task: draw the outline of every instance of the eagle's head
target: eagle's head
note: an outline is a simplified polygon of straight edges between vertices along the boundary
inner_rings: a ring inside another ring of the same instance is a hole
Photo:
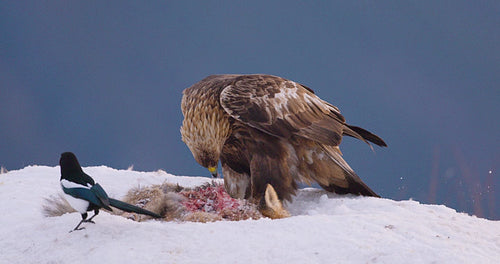
[[[181,106],[184,118],[180,131],[183,140],[191,151],[195,159],[199,164],[208,169],[212,176],[217,177],[217,167],[223,145],[230,133],[230,127],[229,116],[220,105],[216,98],[200,95],[189,94],[185,91],[182,99]]]
[[[218,162],[220,158],[220,150],[214,145],[202,145],[194,143],[187,143],[191,141],[185,139],[183,136],[183,140],[192,152],[193,156],[198,163],[202,166],[208,169],[213,177],[218,177],[217,170]]]

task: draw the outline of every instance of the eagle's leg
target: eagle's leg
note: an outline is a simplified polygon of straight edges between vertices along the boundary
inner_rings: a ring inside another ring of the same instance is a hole
[[[250,176],[246,172],[239,173],[231,168],[228,164],[222,163],[222,172],[224,176],[224,185],[225,189],[232,198],[241,199],[248,199],[250,196]]]
[[[285,167],[278,165],[273,158],[265,155],[253,155],[250,166],[251,170],[251,198],[254,203],[258,205],[260,211],[263,215],[274,219],[288,217],[290,216],[287,210],[283,207],[282,202],[283,199],[290,200],[296,189],[296,185],[292,178],[287,175],[288,171],[284,169]]]

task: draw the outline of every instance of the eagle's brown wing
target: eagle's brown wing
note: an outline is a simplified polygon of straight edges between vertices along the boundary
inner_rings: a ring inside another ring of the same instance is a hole
[[[266,180],[272,182],[281,198],[290,199],[296,187],[291,179],[302,178],[316,180],[324,189],[340,193],[350,193],[374,196],[379,196],[367,186],[342,158],[338,146],[343,135],[353,136],[366,142],[368,140],[377,144],[385,144],[381,139],[365,130],[357,127],[352,128],[346,124],[344,118],[336,107],[322,100],[313,93],[311,89],[297,83],[279,77],[267,75],[243,75],[231,76],[232,80],[222,91],[220,97],[221,105],[230,116],[244,124],[252,127],[267,134],[291,140],[290,142],[299,142],[296,147],[297,154],[304,158],[317,158],[316,163],[312,161],[301,164],[297,171],[293,167],[288,168],[282,163],[272,160],[276,155],[262,155],[259,151],[255,151],[250,166],[256,170],[252,172],[253,182],[259,182],[259,177],[267,177]],[[263,193],[265,184],[252,188],[257,189],[257,193]],[[327,157],[337,165],[322,161]],[[314,142],[300,141],[300,137]],[[300,171],[305,165],[307,173]],[[265,137],[260,136],[259,141],[264,141]],[[266,150],[272,153],[274,148]],[[270,143],[274,140],[266,139]],[[313,142],[320,143],[316,146]],[[310,156],[317,152],[316,156]],[[288,155],[293,159],[293,155]]]
[[[271,75],[243,75],[238,77],[229,85],[223,89],[220,99],[222,107],[232,117],[248,125],[270,134],[287,139],[292,135],[297,135],[323,144],[335,146],[339,145],[346,126],[344,118],[336,107],[322,100],[314,94],[312,90],[295,82]]]

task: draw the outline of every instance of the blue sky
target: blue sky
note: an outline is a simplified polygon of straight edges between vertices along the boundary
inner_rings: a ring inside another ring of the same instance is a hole
[[[308,85],[323,99],[339,107],[348,122],[376,133],[388,143],[388,148],[371,150],[364,143],[348,138],[341,145],[345,158],[364,181],[382,196],[397,199],[413,198],[423,202],[444,203],[458,210],[500,220],[500,187],[500,125],[498,119],[500,94],[500,4],[496,1],[469,2],[465,1],[388,1],[383,3],[367,1],[213,1],[137,2],[129,1],[9,1],[0,3],[0,165],[10,170],[30,165],[57,165],[60,152],[73,151],[84,166],[105,165],[116,168],[126,168],[132,164],[137,171],[162,169],[177,175],[210,175],[197,164],[180,138],[179,128],[182,120],[180,101],[182,90],[210,74],[223,73],[266,73],[280,76]]]

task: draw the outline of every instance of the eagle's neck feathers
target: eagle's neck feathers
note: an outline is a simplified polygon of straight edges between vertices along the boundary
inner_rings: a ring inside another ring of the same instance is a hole
[[[181,129],[182,140],[187,144],[196,160],[203,166],[212,166],[217,164],[206,164],[218,161],[223,146],[231,131],[230,125],[229,116],[220,105],[218,94],[213,93],[209,90],[195,90],[190,93],[185,93],[181,102],[181,106],[184,117],[183,123]]]

